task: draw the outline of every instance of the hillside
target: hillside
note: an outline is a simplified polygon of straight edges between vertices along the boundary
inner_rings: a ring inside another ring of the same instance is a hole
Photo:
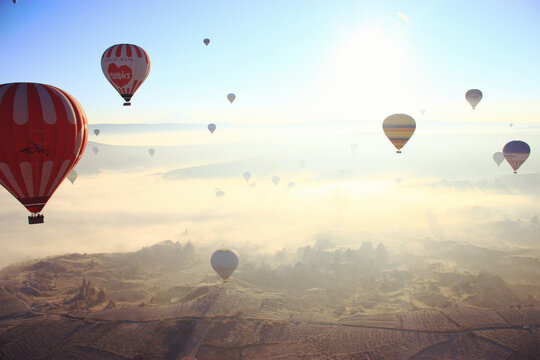
[[[525,299],[500,277],[486,273],[456,273],[440,271],[432,267],[424,273],[399,270],[380,246],[372,253],[368,246],[339,255],[339,251],[305,247],[297,251],[300,260],[294,266],[245,263],[237,270],[231,281],[224,283],[208,271],[203,249],[166,241],[133,253],[99,254],[71,254],[14,265],[0,271],[0,359],[64,359],[68,358],[99,359],[446,359],[534,359],[540,357],[540,306],[534,296]],[[362,277],[353,265],[360,262],[369,274]],[[345,273],[347,268],[349,275],[340,275],[341,283],[331,273]],[[342,267],[327,261],[338,257]],[[306,271],[316,262],[318,271]]]

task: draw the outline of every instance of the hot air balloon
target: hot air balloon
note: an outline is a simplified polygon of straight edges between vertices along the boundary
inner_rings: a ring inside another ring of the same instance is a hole
[[[424,115],[425,113],[425,109],[421,109],[420,111],[421,115]]]
[[[243,173],[243,178],[247,181],[245,182],[249,182],[249,181],[251,177],[251,173],[246,171],[246,172]]]
[[[467,101],[472,106],[473,110],[481,100],[483,95],[481,91],[477,89],[472,89],[467,91],[465,96]]]
[[[301,160],[298,165],[299,165],[300,169],[301,168],[305,167],[307,163],[306,162],[305,160]]]
[[[68,93],[53,86],[35,83],[11,83],[0,85],[0,183],[33,214],[27,218],[30,224],[43,223],[44,217],[40,213],[56,189],[82,156],[87,142],[87,118],[81,105]]]
[[[203,42],[207,47],[209,45],[210,41],[208,38],[205,38],[203,41]]]
[[[397,184],[398,182],[398,184],[402,182],[402,178],[401,177],[397,177],[395,180]]]
[[[350,146],[350,147],[353,152],[356,151],[358,144],[354,143],[353,142]]]
[[[109,47],[103,54],[101,60],[102,69],[105,76],[113,86],[125,100],[124,106],[130,106],[130,100],[134,94],[148,76],[151,66],[150,60],[148,54],[141,48],[135,45],[129,44],[119,44]]]
[[[234,101],[236,97],[236,95],[232,93],[230,93],[227,95],[227,99],[230,101],[231,105]]]
[[[147,152],[151,155],[149,156],[154,156],[155,152],[155,149],[151,148],[147,150],[149,151]]]
[[[288,188],[293,188],[295,186],[295,182],[289,182],[288,184]]]
[[[231,275],[237,267],[239,262],[238,257],[232,250],[228,249],[221,249],[214,252],[211,257],[211,266],[222,279],[226,281]]]
[[[96,154],[99,152],[99,148],[97,147],[93,147],[92,151]]]
[[[209,123],[207,127],[210,132],[213,133],[216,129],[216,125],[212,123]]]
[[[96,129],[93,131],[96,136],[98,136],[100,134],[100,130],[98,129]]]
[[[397,153],[401,153],[401,149],[413,135],[416,128],[416,124],[414,119],[408,115],[402,114],[394,114],[387,117],[383,122],[383,129],[385,133],[388,138],[397,149]]]
[[[502,152],[495,152],[493,155],[493,159],[498,166],[504,161],[504,156]]]
[[[225,192],[221,190],[218,189],[216,192],[216,197],[223,197],[225,194]]]
[[[529,156],[530,152],[530,148],[528,144],[522,141],[516,140],[507,143],[503,149],[503,153],[504,157],[514,170],[514,174],[517,174],[517,171],[522,164],[526,161]]]
[[[278,176],[272,176],[272,183],[273,181],[274,185],[277,185],[279,183],[280,179],[280,177]]]
[[[73,184],[77,178],[78,176],[78,174],[74,168],[73,170],[71,170],[67,176],[67,179]]]
[[[16,3],[16,1],[18,0],[12,0],[15,5]]]

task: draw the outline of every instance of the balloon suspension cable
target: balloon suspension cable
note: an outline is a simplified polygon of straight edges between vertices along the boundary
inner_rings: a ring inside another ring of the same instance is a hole
[[[44,215],[37,213],[33,213],[29,216],[28,217],[28,223],[31,224],[40,224],[44,222]]]

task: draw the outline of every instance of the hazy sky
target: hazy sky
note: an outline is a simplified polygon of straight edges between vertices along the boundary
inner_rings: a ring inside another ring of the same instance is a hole
[[[1,265],[24,258],[72,251],[130,250],[167,238],[184,241],[186,227],[195,241],[225,245],[255,243],[266,249],[309,242],[320,232],[341,233],[354,246],[366,239],[394,240],[402,236],[467,237],[462,229],[506,219],[529,219],[538,212],[540,158],[535,154],[540,145],[540,4],[537,0],[417,1],[244,0],[216,1],[118,1],[2,0],[0,4],[0,79],[2,83],[28,81],[55,85],[71,93],[84,106],[91,128],[102,128],[99,138],[92,134],[74,186],[65,180],[45,208],[46,224],[27,226],[25,209],[3,189],[0,193]],[[116,43],[135,43],[146,50],[153,64],[149,76],[133,98],[129,109],[101,72],[100,60],[103,50]],[[418,130],[399,156],[381,130],[382,119],[394,113],[406,113],[416,118]],[[497,168],[490,156],[510,140],[528,141],[533,152],[516,177],[506,162]],[[463,97],[470,88],[481,88],[485,97],[473,111]],[[254,187],[242,180],[242,171],[252,171]],[[152,127],[161,123],[192,124],[182,128]],[[150,127],[133,131],[128,124],[147,123]],[[205,128],[210,121],[218,125],[212,136]],[[225,97],[230,91],[237,94],[232,106]],[[270,183],[272,175],[282,176],[278,187]],[[157,150],[152,159],[146,151],[150,146]],[[351,151],[350,143],[358,143],[357,151]],[[201,41],[207,37],[212,41],[208,47]],[[226,195],[216,199],[216,188]],[[92,152],[94,145],[101,149],[97,155]],[[117,128],[102,124],[126,124]]]

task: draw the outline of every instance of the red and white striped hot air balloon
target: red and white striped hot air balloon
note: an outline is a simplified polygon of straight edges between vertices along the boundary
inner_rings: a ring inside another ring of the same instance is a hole
[[[125,100],[124,106],[131,106],[130,101],[133,95],[145,80],[148,76],[151,66],[150,59],[147,53],[141,48],[135,45],[129,44],[118,44],[110,47],[103,53],[101,61],[102,70],[108,80]]]
[[[81,158],[87,142],[87,118],[81,105],[70,95],[64,91],[53,86],[34,83],[10,83],[0,85],[0,183],[33,214],[29,218],[30,224],[43,222],[43,215],[39,214],[56,189]]]

